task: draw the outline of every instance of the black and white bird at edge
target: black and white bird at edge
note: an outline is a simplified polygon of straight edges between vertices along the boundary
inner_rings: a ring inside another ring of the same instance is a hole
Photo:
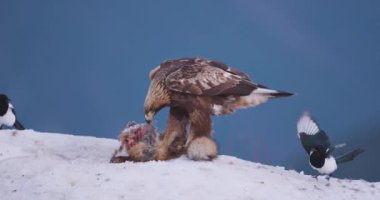
[[[317,171],[322,175],[327,175],[328,178],[335,172],[340,164],[345,163],[351,161],[365,150],[358,148],[352,151],[346,153],[335,158],[332,154],[335,149],[345,146],[345,144],[340,144],[332,146],[328,136],[320,127],[316,121],[311,117],[309,113],[305,112],[299,119],[297,124],[297,128],[298,136],[304,148],[309,156],[309,162],[312,168]]]
[[[14,106],[11,104],[10,100],[6,95],[2,94],[0,94],[0,128],[4,127],[2,126],[13,127],[18,130],[23,130],[25,129],[21,123],[18,120],[16,115]]]

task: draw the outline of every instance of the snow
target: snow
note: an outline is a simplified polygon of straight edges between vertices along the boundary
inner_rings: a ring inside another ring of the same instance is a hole
[[[169,161],[154,161],[143,163],[130,163],[112,164],[108,162],[114,151],[119,145],[118,140],[61,134],[36,132],[31,130],[20,131],[2,130],[0,134],[0,200],[34,200],[69,199],[67,200],[88,199],[94,200],[101,199],[131,199],[135,200],[160,199],[174,200],[205,199],[247,200],[251,199],[260,200],[288,199],[297,200],[331,199],[335,200],[344,199],[380,199],[380,182],[372,183],[361,180],[345,180],[333,178],[327,180],[322,177],[316,179],[308,175],[279,167],[274,167],[242,160],[231,156],[220,156],[212,162],[195,162],[184,157]]]

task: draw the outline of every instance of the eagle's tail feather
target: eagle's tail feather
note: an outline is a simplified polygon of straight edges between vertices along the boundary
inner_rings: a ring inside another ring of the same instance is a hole
[[[252,92],[256,94],[268,96],[270,98],[274,98],[285,97],[292,96],[293,94],[288,92],[276,90],[270,89],[264,86],[262,86],[260,85],[257,89]]]
[[[252,91],[249,95],[244,96],[240,96],[240,97],[235,99],[233,103],[228,103],[228,105],[221,105],[215,104],[213,107],[215,116],[216,115],[222,115],[231,113],[237,109],[241,109],[256,106],[265,102],[269,99],[272,98],[285,97],[293,95],[294,94],[286,92],[270,89],[261,85],[257,85],[256,89]]]

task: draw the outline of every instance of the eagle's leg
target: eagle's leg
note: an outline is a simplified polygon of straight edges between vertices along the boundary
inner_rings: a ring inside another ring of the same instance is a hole
[[[212,127],[211,115],[207,113],[203,112],[199,110],[193,110],[190,114],[190,132],[189,136],[187,140],[187,157],[193,160],[212,160],[217,156],[218,152],[217,146],[211,135]]]
[[[167,123],[167,127],[164,133],[160,135],[160,139],[157,145],[156,160],[166,160],[179,157],[184,153],[185,144],[186,140],[186,127],[188,123],[188,115],[186,111],[180,108],[176,107],[171,107],[169,113],[169,115]]]

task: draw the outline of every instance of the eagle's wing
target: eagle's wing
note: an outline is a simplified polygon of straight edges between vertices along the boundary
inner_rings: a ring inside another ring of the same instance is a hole
[[[320,129],[319,125],[317,123],[308,113],[304,113],[299,120],[297,125],[297,129],[298,135],[301,141],[302,145],[307,152],[308,154],[312,150],[316,148],[325,150],[325,151],[329,149],[331,144],[328,136],[324,131]]]
[[[222,63],[205,59],[197,58],[188,58],[190,59],[169,60],[170,63],[162,64],[167,67],[172,67],[176,69],[167,75],[165,82],[166,86],[173,91],[197,95],[211,96],[220,95],[240,95],[242,96],[250,94],[253,90],[257,89],[258,85],[249,79],[249,77],[244,73],[229,67]]]

